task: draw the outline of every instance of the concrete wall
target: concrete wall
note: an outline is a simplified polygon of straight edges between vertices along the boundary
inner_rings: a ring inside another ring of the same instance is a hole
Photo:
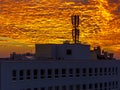
[[[41,45],[36,44],[35,49],[36,50],[35,53],[36,57],[39,58],[52,58],[52,54],[53,48],[52,50],[53,45],[48,45],[50,44],[46,45],[48,44],[39,44]]]
[[[90,59],[90,46],[78,44],[65,44],[63,45],[59,45],[57,49],[57,55],[58,59],[59,57],[66,60],[68,59],[71,60],[69,59],[73,60],[71,59],[77,59],[81,60],[86,59],[84,60]],[[71,55],[67,55],[66,53],[67,49],[71,50],[72,55],[71,53]]]
[[[54,45],[50,44],[44,44],[46,45],[42,44],[44,45],[40,44],[42,45],[36,45],[36,53],[35,53],[37,58],[44,58],[42,57],[47,58],[62,59],[66,59],[64,60],[70,59],[68,60],[73,59],[80,59],[78,60],[85,59],[86,60],[91,58],[90,46],[88,45],[74,44],[58,44]],[[71,54],[69,55],[66,54],[66,53],[68,49],[71,50]]]

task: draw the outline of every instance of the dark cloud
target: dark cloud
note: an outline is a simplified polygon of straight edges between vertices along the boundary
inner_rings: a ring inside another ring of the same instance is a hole
[[[108,0],[109,3],[116,3],[120,2],[120,0]]]
[[[112,13],[117,16],[120,15],[120,6],[119,6],[115,9],[117,10],[113,10]]]
[[[120,11],[120,5],[117,10],[119,13]]]
[[[115,15],[116,15],[116,16],[120,14],[120,0],[108,0],[108,5],[109,5],[108,9],[110,9],[110,12]]]
[[[89,2],[89,0],[63,0],[66,2],[75,2],[76,3],[81,2],[83,4],[88,4]]]

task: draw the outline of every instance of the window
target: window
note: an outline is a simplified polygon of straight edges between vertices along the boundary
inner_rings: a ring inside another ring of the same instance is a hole
[[[114,75],[115,74],[114,67],[112,69],[112,75]]]
[[[100,76],[102,76],[103,71],[101,67],[99,72],[100,74]]]
[[[66,55],[72,55],[72,50],[71,49],[67,49],[66,51]]]
[[[31,72],[29,71],[31,70],[27,70],[26,73],[26,79],[30,79]]]
[[[35,68],[33,72],[34,74],[34,79],[37,79],[38,77],[38,70],[36,69]]]
[[[109,87],[111,87],[111,82],[109,82]]]
[[[71,67],[69,70],[69,76],[72,77],[73,75],[73,69]]]
[[[116,76],[118,73],[118,67],[116,67],[115,70]]]
[[[104,88],[104,90],[107,90],[107,88]]]
[[[116,88],[118,88],[118,81],[116,81]]]
[[[13,70],[12,73],[12,80],[16,80],[17,78],[17,70]]]
[[[38,90],[38,88],[34,88],[34,90]]]
[[[105,87],[107,87],[107,83],[105,81],[104,86]]]
[[[52,90],[52,89],[51,85],[49,88],[48,86],[48,90]]]
[[[57,68],[56,70],[55,68],[55,78],[58,78],[58,73],[59,73]]]
[[[51,78],[52,76],[52,70],[50,69],[48,69],[48,78]]]
[[[25,89],[28,90],[32,90],[29,88]]]
[[[73,90],[73,86],[71,84],[69,87],[69,90]]]
[[[45,70],[43,69],[40,70],[41,79],[45,78]]]
[[[113,90],[115,87],[115,82],[113,80],[112,85]]]
[[[108,68],[109,75],[111,75],[111,68]]]
[[[84,83],[83,85],[83,90],[85,90],[86,89],[86,85]]]
[[[62,86],[62,90],[66,90],[66,86],[64,86],[66,85]]]
[[[66,69],[62,69],[62,77],[66,77]]]
[[[24,72],[25,71],[21,70],[19,72],[19,79],[22,80],[24,79]]]
[[[95,89],[97,89],[98,88],[98,84],[96,82],[95,84]]]
[[[89,76],[92,76],[92,68],[89,68]]]
[[[104,87],[103,86],[102,82],[101,84],[100,82],[100,88]]]
[[[59,90],[59,86],[55,86],[55,90]]]
[[[96,67],[94,70],[95,75],[96,77],[98,73],[98,69]]]
[[[82,71],[82,76],[86,76],[86,68],[83,68]]]
[[[76,85],[76,90],[80,90],[80,85]]]
[[[92,89],[92,84],[89,84],[89,89]]]
[[[80,69],[78,68],[76,68],[76,77],[79,77],[80,75]]]
[[[39,90],[45,90],[45,87],[41,87],[41,89]]]
[[[107,68],[104,68],[104,75],[107,75]]]

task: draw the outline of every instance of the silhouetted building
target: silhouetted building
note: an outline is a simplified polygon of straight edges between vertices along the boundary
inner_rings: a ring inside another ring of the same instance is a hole
[[[17,54],[15,53],[11,54],[11,55],[10,59],[0,60],[0,90],[120,90],[120,61],[113,58],[113,54],[111,53],[101,51],[101,47],[94,48],[93,52],[92,50],[91,52],[90,47],[89,45],[80,44],[78,40],[79,35],[74,33],[74,38],[73,36],[74,43],[72,44],[71,45],[69,41],[63,43],[65,44],[36,44],[35,47],[35,55],[30,53],[24,54]],[[78,15],[72,18],[77,18],[73,20],[73,24],[78,31]],[[28,59],[31,57],[33,59]]]

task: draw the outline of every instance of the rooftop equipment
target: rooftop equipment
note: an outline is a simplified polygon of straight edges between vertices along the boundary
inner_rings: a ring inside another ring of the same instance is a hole
[[[74,44],[79,43],[79,27],[78,29],[79,25],[79,15],[72,15],[71,18],[73,28],[72,30],[72,34],[73,42],[76,43]]]

